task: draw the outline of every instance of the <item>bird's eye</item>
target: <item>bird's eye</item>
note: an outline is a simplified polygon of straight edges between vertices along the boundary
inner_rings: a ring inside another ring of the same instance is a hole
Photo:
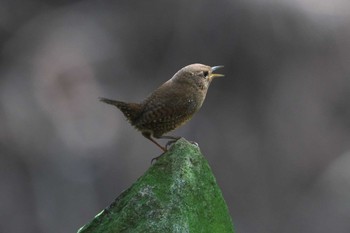
[[[204,78],[205,77],[207,77],[209,72],[207,71],[203,71]]]

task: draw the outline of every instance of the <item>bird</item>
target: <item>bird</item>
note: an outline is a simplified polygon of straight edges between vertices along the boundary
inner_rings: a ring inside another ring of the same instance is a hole
[[[100,101],[117,107],[125,116],[129,123],[142,133],[143,136],[151,141],[162,150],[166,152],[170,144],[178,140],[181,137],[170,136],[165,134],[183,125],[190,120],[193,116],[201,107],[205,99],[209,87],[212,80],[217,77],[222,77],[225,75],[213,72],[224,67],[221,65],[212,67],[202,64],[196,63],[185,66],[175,73],[171,78],[156,89],[140,103],[132,103],[100,97]],[[169,139],[168,143],[164,146],[160,145],[155,139]]]

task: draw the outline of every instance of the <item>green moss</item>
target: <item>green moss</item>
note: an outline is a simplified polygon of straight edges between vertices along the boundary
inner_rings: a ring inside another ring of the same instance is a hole
[[[121,194],[112,204],[99,214],[89,223],[80,229],[78,233],[112,233],[127,232],[134,233],[177,232],[181,233],[188,232],[199,232],[218,233],[233,232],[233,225],[226,205],[221,192],[207,162],[201,154],[198,147],[181,138],[172,147],[151,166],[145,174],[141,177],[128,189]]]

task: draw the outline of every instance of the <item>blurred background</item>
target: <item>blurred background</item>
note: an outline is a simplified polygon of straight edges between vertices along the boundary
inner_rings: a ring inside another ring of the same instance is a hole
[[[133,102],[140,101],[183,66],[197,62],[212,65],[226,65],[222,72],[227,76],[213,81],[201,111],[185,126],[173,133],[198,142],[214,173],[229,207],[237,232],[252,233],[298,233],[350,232],[350,2],[346,0],[322,1],[311,0],[185,1],[131,1],[94,0],[82,1],[0,0],[0,232],[13,233],[59,233],[74,232],[107,206],[149,168],[151,159],[161,153],[159,149],[131,127],[117,109],[99,102],[100,96]]]

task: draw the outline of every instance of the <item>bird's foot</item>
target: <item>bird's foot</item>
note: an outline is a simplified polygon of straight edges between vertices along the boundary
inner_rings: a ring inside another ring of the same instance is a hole
[[[181,137],[176,137],[178,138],[173,138],[173,139],[167,142],[165,146],[165,147],[167,151],[169,147],[173,144],[177,142]]]
[[[165,146],[165,147],[160,146],[164,152],[160,155],[156,157],[151,160],[151,164],[153,164],[153,161],[157,160],[165,154],[168,150],[171,145],[178,141],[181,137],[177,137],[165,136],[164,138],[170,139],[169,138],[173,140],[168,141]]]
[[[152,165],[154,160],[155,161],[156,161],[165,154],[166,150],[165,152],[156,157],[152,158],[151,163]]]

